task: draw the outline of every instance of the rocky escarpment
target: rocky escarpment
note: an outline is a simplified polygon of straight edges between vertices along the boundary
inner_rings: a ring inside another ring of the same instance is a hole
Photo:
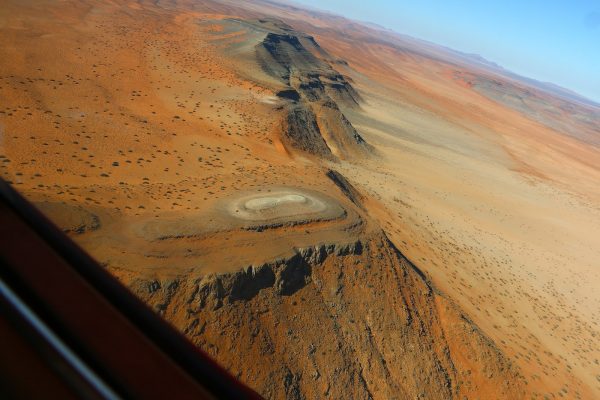
[[[291,257],[245,268],[233,273],[198,276],[188,273],[168,278],[145,276],[121,277],[129,287],[220,363],[267,398],[346,398],[453,399],[474,398],[516,399],[522,397],[522,378],[493,343],[444,296],[436,291],[413,265],[403,257],[383,233],[379,232],[355,242],[341,245],[323,245],[300,249]]]
[[[256,46],[256,56],[264,71],[283,85],[284,89],[277,91],[277,96],[285,102],[288,116],[286,120],[286,137],[291,147],[313,154],[332,159],[338,157],[342,158],[367,152],[370,148],[343,113],[339,107],[357,107],[361,98],[347,78],[338,72],[325,60],[329,57],[313,38],[295,31],[288,26],[278,21],[268,20],[261,20],[256,23],[262,28],[268,30],[262,42]]]
[[[364,211],[364,198],[362,194],[340,173],[334,170],[329,169],[325,174],[341,191],[348,199],[358,207]]]

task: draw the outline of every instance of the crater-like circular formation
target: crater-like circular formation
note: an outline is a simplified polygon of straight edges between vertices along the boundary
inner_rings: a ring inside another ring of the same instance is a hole
[[[341,211],[341,207],[334,201],[316,193],[310,193],[296,189],[275,189],[268,192],[254,193],[233,199],[228,208],[230,214],[237,218],[248,221],[263,221],[282,220],[289,221],[311,219],[318,216],[323,213],[329,216],[330,212],[326,211],[332,211],[336,214]]]
[[[211,207],[195,215],[175,216],[158,220],[149,220],[133,227],[141,236],[149,240],[160,240],[187,237],[200,237],[218,232],[232,231],[237,229],[262,231],[283,226],[294,226],[312,223],[344,219],[347,215],[347,210],[335,199],[320,192],[304,188],[276,186],[278,187],[265,187],[260,190],[239,192],[230,197],[220,199]]]
[[[305,196],[293,194],[278,196],[273,196],[261,197],[249,200],[245,204],[245,208],[249,210],[255,211],[259,211],[277,207],[284,205],[287,203],[306,203],[307,199]]]

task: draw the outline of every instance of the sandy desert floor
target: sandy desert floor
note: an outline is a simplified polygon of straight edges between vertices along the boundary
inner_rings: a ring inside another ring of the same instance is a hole
[[[0,174],[35,203],[104,265],[125,275],[137,269],[151,270],[158,276],[170,276],[173,266],[212,272],[234,270],[263,260],[283,257],[294,248],[325,242],[349,243],[373,226],[325,175],[330,168],[339,171],[363,194],[367,212],[399,249],[464,310],[522,370],[530,398],[600,398],[600,147],[593,141],[600,136],[600,110],[576,103],[588,120],[573,118],[552,95],[537,90],[535,100],[559,111],[558,121],[583,134],[580,138],[531,116],[540,110],[509,107],[464,76],[503,82],[508,91],[523,85],[436,48],[420,51],[420,44],[325,14],[307,13],[287,6],[268,7],[259,2],[240,8],[230,2],[170,2],[159,10],[146,2],[104,3],[89,1],[62,3],[9,1],[0,6],[0,104]],[[294,151],[283,141],[284,111],[273,82],[247,54],[262,35],[231,23],[228,18],[253,18],[267,13],[312,36],[335,60],[327,60],[353,83],[361,97],[360,107],[339,107],[373,150],[370,155],[333,161]],[[264,224],[283,227],[276,236],[264,231]]]
[[[572,397],[577,389],[591,397],[598,396],[599,349],[598,344],[600,261],[600,154],[597,147],[588,146],[526,119],[461,87],[460,82],[446,79],[449,73],[433,65],[430,71],[420,69],[414,78],[409,68],[401,69],[395,75],[385,74],[385,80],[366,69],[356,79],[367,104],[352,120],[368,142],[376,146],[385,161],[365,162],[360,169],[351,164],[340,170],[382,203],[375,213],[397,246],[428,273],[435,284],[459,300],[468,312],[528,373],[528,383],[542,393],[553,392],[558,396]],[[383,66],[398,63],[399,59],[382,52],[369,51],[369,57],[355,53],[356,60],[377,58]],[[436,94],[433,100],[421,102],[423,74],[427,80],[425,89]],[[402,81],[396,90],[384,85],[395,78]],[[482,115],[490,114],[490,120],[482,120]],[[374,81],[381,84],[379,92]]]

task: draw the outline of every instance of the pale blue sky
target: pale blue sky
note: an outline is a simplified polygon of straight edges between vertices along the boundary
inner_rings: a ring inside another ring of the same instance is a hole
[[[296,0],[296,2],[359,20],[374,22],[398,32],[434,42],[464,52],[478,54],[516,73],[542,81],[551,82],[575,91],[600,103],[600,0],[547,1],[535,0],[507,0],[485,1],[451,0],[440,1],[422,0]]]

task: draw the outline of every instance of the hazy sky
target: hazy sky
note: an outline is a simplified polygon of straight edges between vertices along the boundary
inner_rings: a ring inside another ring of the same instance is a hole
[[[552,82],[577,92],[600,103],[600,0],[498,0],[494,1],[442,0],[437,1],[425,0],[296,0],[296,2],[359,20],[374,22],[398,32],[444,45],[463,52],[476,53],[516,73],[543,81]]]

